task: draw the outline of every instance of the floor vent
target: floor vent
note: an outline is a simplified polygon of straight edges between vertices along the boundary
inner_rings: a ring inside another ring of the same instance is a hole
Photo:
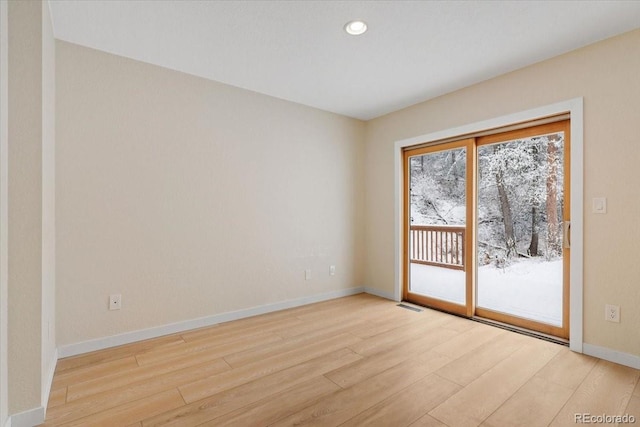
[[[417,312],[420,312],[424,310],[418,309],[418,308],[407,305],[400,303],[401,304],[397,304],[397,306],[403,308]]]

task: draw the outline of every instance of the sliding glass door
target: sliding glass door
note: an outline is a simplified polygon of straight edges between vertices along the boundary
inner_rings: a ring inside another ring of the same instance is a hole
[[[404,299],[420,304],[467,316],[478,316],[568,339],[569,327],[569,190],[568,170],[570,146],[569,124],[566,120],[405,151],[405,226]]]
[[[569,204],[569,176],[564,165],[568,165],[569,147],[568,122],[560,122],[477,138],[478,179],[477,260],[478,264],[477,277],[476,315],[562,337],[568,339],[568,314]]]
[[[408,188],[407,203],[409,216],[406,226],[406,234],[408,239],[407,256],[410,261],[406,265],[407,284],[405,292],[405,299],[464,315],[469,315],[468,309],[471,262],[471,236],[469,224],[472,217],[470,200],[472,195],[469,165],[473,163],[473,152],[472,139],[454,143],[408,151],[405,155],[407,171],[405,177]]]

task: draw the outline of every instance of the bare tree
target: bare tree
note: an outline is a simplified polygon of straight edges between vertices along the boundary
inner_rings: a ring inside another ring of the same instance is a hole
[[[539,206],[538,198],[535,191],[530,191],[531,217],[531,237],[528,249],[528,254],[534,257],[539,255],[539,239],[540,217],[538,210],[538,204]],[[535,141],[531,147],[531,154],[535,161],[537,161],[539,154],[538,141]],[[539,184],[539,174],[535,173],[533,176],[532,188],[536,189]]]
[[[514,231],[514,224],[508,196],[505,186],[504,175],[504,171],[502,165],[500,165],[495,173],[496,184],[500,203],[500,207],[503,219],[505,244],[507,257],[511,257],[517,254],[515,234]],[[496,144],[493,147],[494,154],[498,154],[501,149],[501,145]]]
[[[548,256],[553,256],[561,253],[560,240],[559,236],[558,205],[557,201],[558,197],[557,187],[558,181],[558,148],[556,143],[561,139],[559,134],[548,136],[547,154],[548,170],[546,181],[546,205],[547,227],[547,234]]]

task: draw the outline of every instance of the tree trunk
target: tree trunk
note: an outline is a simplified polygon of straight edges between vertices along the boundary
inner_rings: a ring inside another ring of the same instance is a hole
[[[505,245],[507,249],[506,257],[509,257],[517,255],[513,220],[507,193],[505,188],[502,168],[501,170],[500,168],[495,175],[500,204],[504,227],[505,237]]]
[[[528,254],[533,257],[538,256],[539,231],[537,208],[533,205],[531,208],[531,239],[530,244],[528,250]]]
[[[530,198],[531,210],[531,238],[528,253],[530,256],[535,257],[539,255],[539,240],[540,216],[538,213],[538,207],[539,203],[535,194],[540,182],[538,173],[534,173],[533,177],[532,189]],[[532,141],[531,154],[534,160],[535,168],[540,167],[540,151],[538,147],[539,141]]]
[[[559,139],[558,135],[553,135],[549,137],[547,148],[547,152],[548,172],[546,182],[546,204],[547,226],[547,238],[548,256],[558,256],[561,252],[559,233],[558,209],[557,198],[557,186],[558,176],[557,153],[558,149],[556,143]]]

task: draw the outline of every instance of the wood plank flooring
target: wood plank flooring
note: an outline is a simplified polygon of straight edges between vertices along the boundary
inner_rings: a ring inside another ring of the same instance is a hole
[[[398,307],[395,303],[365,293],[218,325],[60,360],[57,365],[44,426],[289,426],[296,425],[341,426],[558,426],[575,425],[575,414],[633,415],[640,424],[640,371],[569,351],[565,347],[428,309],[417,312]]]

